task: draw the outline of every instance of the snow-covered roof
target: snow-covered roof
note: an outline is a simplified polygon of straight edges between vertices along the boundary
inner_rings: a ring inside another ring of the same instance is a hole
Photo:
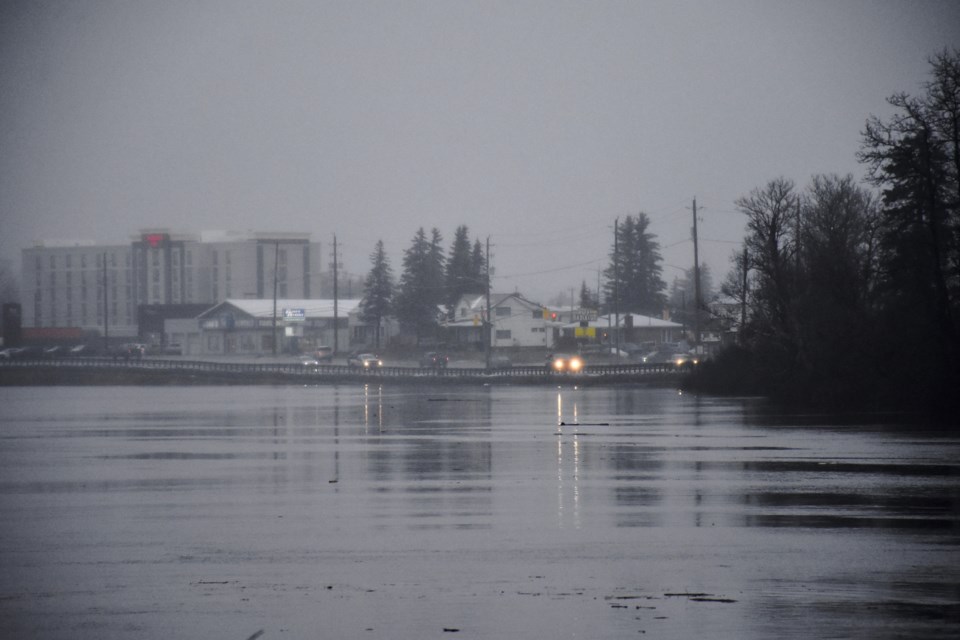
[[[674,322],[640,314],[620,314],[619,321],[621,327],[626,327],[626,316],[632,316],[633,328],[681,329],[682,325]],[[614,317],[611,313],[610,315],[600,316],[595,320],[588,323],[588,327],[601,328],[605,328],[614,324]],[[564,325],[567,328],[580,326],[580,322],[575,322]]]
[[[306,318],[332,318],[334,314],[334,299],[278,299],[276,302],[277,316],[282,317],[284,309],[303,309]],[[272,299],[227,299],[202,314],[204,316],[208,315],[225,305],[230,305],[244,313],[256,318],[273,318],[274,303]],[[338,299],[337,304],[338,316],[345,317],[359,308],[360,299]]]

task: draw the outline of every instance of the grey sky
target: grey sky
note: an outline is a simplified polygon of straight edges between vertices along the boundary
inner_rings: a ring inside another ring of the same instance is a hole
[[[0,11],[0,254],[19,265],[19,250],[37,239],[79,239],[123,243],[141,228],[164,227],[185,232],[213,229],[308,231],[325,244],[337,232],[349,270],[365,274],[375,241],[383,237],[397,273],[402,254],[418,226],[441,228],[448,247],[457,224],[468,224],[474,237],[492,238],[497,290],[519,290],[542,302],[585,281],[593,288],[612,243],[613,218],[646,211],[663,248],[665,281],[692,264],[690,201],[695,195],[702,210],[702,255],[721,280],[744,225],[733,200],[781,174],[805,185],[813,173],[864,173],[854,158],[867,115],[888,113],[884,98],[897,91],[918,92],[928,73],[927,57],[947,45],[960,46],[960,3],[951,1],[707,2],[351,2],[223,0],[90,2],[4,2]]]

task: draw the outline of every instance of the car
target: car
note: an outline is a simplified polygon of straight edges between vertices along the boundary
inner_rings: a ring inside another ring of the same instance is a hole
[[[163,347],[162,352],[165,355],[183,355],[182,345],[179,343],[173,342],[175,343],[168,343]]]
[[[78,344],[68,349],[66,355],[70,357],[88,357],[94,354],[95,350],[94,348],[87,344]]]
[[[447,355],[439,352],[426,352],[419,360],[419,367],[424,368],[445,369],[448,365],[449,359]]]
[[[699,358],[697,355],[689,353],[681,353],[673,355],[673,362],[677,367],[684,368],[691,368],[699,363]]]
[[[11,347],[0,350],[0,359],[7,360],[13,359],[19,353],[20,349],[15,347]]]
[[[332,347],[324,345],[316,347],[312,355],[318,360],[323,361],[331,361],[334,355],[334,351]]]
[[[351,367],[367,369],[367,370],[384,366],[382,360],[377,355],[370,353],[359,353],[357,354],[351,354],[347,359],[347,365]]]
[[[583,359],[580,355],[572,354],[552,354],[547,357],[547,366],[550,371],[557,373],[580,373],[584,367],[584,363]]]
[[[64,347],[57,345],[45,348],[43,352],[43,357],[48,358],[57,358],[61,357],[65,354],[66,350]]]
[[[127,360],[134,359],[138,360],[142,358],[145,352],[145,346],[138,343],[126,343],[115,348],[110,351],[112,357],[116,360],[122,359]]]
[[[299,361],[302,366],[306,368],[314,368],[318,367],[320,363],[318,359],[312,356],[308,355],[304,355],[300,357]]]
[[[493,355],[490,359],[490,368],[495,369],[509,369],[513,367],[513,363],[509,356],[503,355]]]

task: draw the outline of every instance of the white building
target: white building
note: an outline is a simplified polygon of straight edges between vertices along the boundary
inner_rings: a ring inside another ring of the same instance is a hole
[[[495,348],[519,348],[538,347],[551,348],[553,344],[553,325],[548,318],[543,305],[527,300],[517,293],[491,295],[491,346]],[[461,297],[454,310],[454,318],[443,323],[449,345],[483,347],[483,323],[487,319],[486,298],[483,294],[472,294]]]
[[[23,327],[74,327],[115,336],[137,336],[137,311],[140,304],[162,305],[199,303],[212,304],[230,298],[273,298],[275,285],[277,297],[311,299],[320,297],[321,244],[311,242],[309,233],[259,232],[238,234],[234,233],[176,234],[161,229],[143,231],[132,238],[130,244],[110,246],[88,244],[42,243],[22,251]]]

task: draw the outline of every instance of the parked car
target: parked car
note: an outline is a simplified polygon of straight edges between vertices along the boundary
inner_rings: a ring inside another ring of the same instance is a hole
[[[313,353],[313,357],[321,361],[331,361],[334,355],[334,351],[332,347],[323,345],[316,347]]]
[[[66,355],[70,357],[89,357],[95,354],[95,349],[87,344],[78,344],[68,349]]]
[[[47,347],[43,350],[43,357],[48,358],[57,358],[62,357],[65,353],[66,349],[64,347],[57,345],[53,346]]]
[[[446,354],[438,352],[426,352],[419,360],[419,367],[424,368],[445,369],[448,365],[449,359]]]
[[[179,343],[169,343],[163,347],[162,352],[165,355],[182,355],[182,345]]]
[[[513,364],[511,359],[505,355],[493,355],[490,359],[490,367],[493,369],[507,369],[512,368]]]
[[[120,359],[128,360],[133,359],[138,360],[142,358],[145,352],[145,346],[138,343],[125,343],[111,350],[111,355],[115,360]]]
[[[11,356],[13,359],[24,360],[35,359],[43,357],[44,348],[37,346],[30,345],[26,346],[20,347],[13,352]]]
[[[584,362],[581,356],[574,354],[551,354],[547,356],[547,368],[556,373],[578,373],[582,371],[584,366]]]
[[[347,365],[351,367],[367,369],[382,367],[384,362],[376,355],[371,353],[358,353],[356,354],[351,354],[347,359]]]

